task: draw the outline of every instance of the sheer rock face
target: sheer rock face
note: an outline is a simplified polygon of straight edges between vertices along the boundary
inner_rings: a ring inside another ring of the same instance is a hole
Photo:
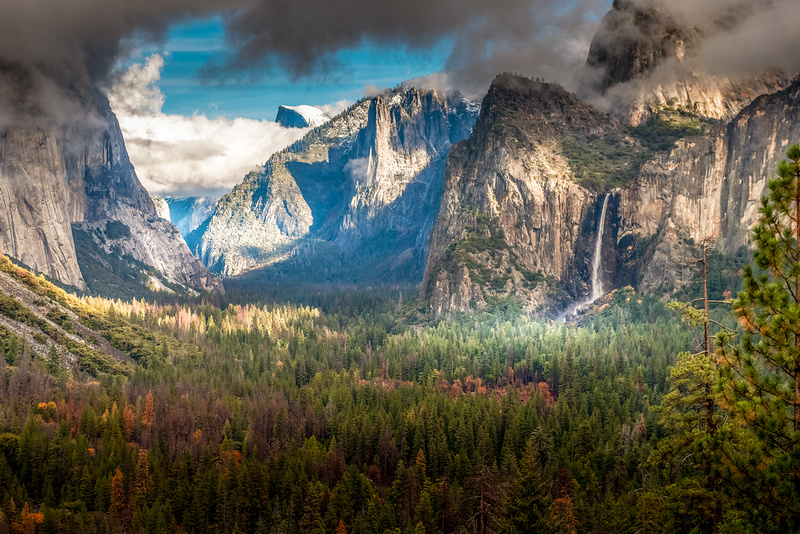
[[[744,75],[733,78],[713,75],[697,64],[696,53],[706,38],[737,23],[735,14],[715,13],[716,19],[685,21],[661,8],[642,8],[627,0],[616,0],[611,11],[604,18],[591,44],[587,65],[594,73],[590,86],[583,90],[588,93],[599,92],[606,104],[621,118],[632,125],[642,124],[665,107],[682,109],[706,118],[729,121],[756,97],[783,89],[789,84],[789,78],[781,72],[767,72],[756,75]]]
[[[557,300],[570,300],[588,291],[589,267],[596,228],[598,194],[573,181],[573,172],[558,142],[576,132],[601,138],[620,129],[618,120],[583,103],[562,88],[504,74],[495,79],[483,103],[478,123],[469,139],[454,146],[448,159],[444,192],[438,217],[432,233],[421,295],[430,302],[435,315],[484,307],[487,301],[512,296],[530,313]]]
[[[576,130],[607,138],[621,127],[614,118],[595,110],[556,87],[525,80],[500,77],[492,85],[471,138],[454,146],[448,162],[440,214],[432,233],[421,296],[428,301],[435,316],[481,308],[498,298],[511,297],[530,313],[557,311],[589,294],[593,256],[602,196],[576,184],[574,172],[558,144]],[[697,244],[709,238],[722,253],[733,254],[742,246],[750,247],[750,230],[757,220],[760,198],[787,148],[800,140],[800,80],[783,91],[760,97],[739,112],[727,126],[718,126],[706,135],[686,138],[643,165],[632,180],[611,191],[601,247],[601,273],[605,291],[631,284],[642,290],[667,292],[688,283],[697,271],[691,260],[697,257]]]
[[[124,252],[158,269],[168,280],[197,289],[212,289],[222,286],[193,256],[171,224],[158,218],[154,204],[140,183],[129,160],[119,126],[105,98],[97,92],[85,100],[95,116],[80,118],[89,124],[76,127],[60,126],[42,113],[34,113],[26,120],[7,125],[0,131],[0,243],[3,251],[38,271],[62,282],[85,290],[87,286],[79,267],[72,235],[72,225],[83,227],[100,226],[111,220],[123,221],[131,230],[131,237],[118,243]]]
[[[768,181],[775,177],[777,164],[784,159],[789,146],[800,141],[800,81],[783,91],[760,97],[742,111],[726,126],[707,136],[690,138],[679,141],[672,150],[644,166],[639,176],[615,196],[615,236],[621,264],[626,264],[625,251],[638,247],[645,252],[638,262],[639,287],[654,290],[663,284],[679,286],[691,277],[693,268],[680,258],[694,258],[689,243],[712,239],[715,247],[729,255],[743,246],[750,247],[751,229],[758,219],[760,200]]]
[[[697,271],[690,260],[697,256],[697,243],[710,238],[723,253],[731,254],[750,243],[750,230],[757,220],[760,199],[787,147],[800,141],[800,81],[791,85],[786,74],[776,72],[734,79],[717,77],[701,70],[697,54],[705,39],[738,21],[731,13],[722,13],[714,20],[686,22],[660,9],[639,7],[630,1],[616,0],[592,43],[586,66],[595,71],[594,86],[583,91],[611,109],[624,124],[639,125],[668,107],[691,116],[720,121],[705,135],[679,140],[668,152],[657,154],[620,187],[598,194],[578,185],[583,182],[563,143],[575,132],[589,132],[579,149],[588,150],[596,139],[622,134],[611,146],[618,146],[625,133],[638,134],[556,88],[510,77],[498,77],[487,95],[477,126],[468,141],[454,146],[448,161],[441,210],[432,234],[421,297],[428,301],[435,316],[482,307],[511,298],[532,314],[539,310],[553,312],[586,298],[591,282],[590,266],[598,233],[599,209],[603,194],[610,194],[600,260],[604,291],[630,284],[646,291],[668,291],[688,283]]]
[[[0,249],[35,269],[53,278],[82,289],[86,288],[77,260],[72,239],[70,205],[65,200],[70,199],[71,195],[58,140],[52,131],[38,128],[23,129],[18,128],[11,130],[7,129],[0,137]]]
[[[288,149],[273,156],[261,173],[252,173],[230,193],[220,200],[202,238],[200,256],[211,270],[228,275],[235,275],[276,260],[305,238],[322,239],[351,254],[385,236],[394,243],[413,250],[417,258],[424,258],[429,234],[441,195],[445,159],[452,143],[468,135],[477,113],[459,97],[449,97],[432,90],[401,88],[390,93],[359,102]]]

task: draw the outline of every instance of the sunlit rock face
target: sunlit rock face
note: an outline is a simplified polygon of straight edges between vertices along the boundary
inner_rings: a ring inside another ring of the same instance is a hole
[[[759,4],[744,4],[711,12],[708,18],[687,20],[676,13],[626,0],[615,0],[611,11],[604,18],[590,48],[586,66],[595,71],[593,90],[604,94],[599,101],[631,125],[639,125],[669,109],[685,115],[718,121],[718,126],[704,136],[680,140],[671,151],[643,166],[639,175],[612,198],[614,229],[617,246],[613,278],[615,284],[631,283],[643,288],[668,290],[686,284],[696,272],[688,259],[697,255],[693,243],[710,240],[724,253],[733,254],[739,247],[749,245],[750,229],[755,222],[761,195],[787,145],[800,137],[791,118],[797,105],[794,89],[782,93],[796,74],[773,71],[724,77],[706,71],[708,58],[697,57],[706,41],[733,28]]]
[[[718,125],[704,134],[678,140],[673,147],[643,163],[630,181],[593,188],[576,176],[575,160],[567,157],[570,139],[589,140],[578,147],[589,155],[593,146],[628,131],[612,116],[596,111],[559,88],[517,78],[498,77],[485,99],[481,116],[470,139],[453,147],[448,161],[441,210],[432,234],[422,294],[435,316],[513,303],[533,314],[557,315],[570,302],[580,302],[591,290],[590,264],[598,233],[600,200],[609,195],[600,260],[603,292],[629,284],[647,292],[668,293],[688,283],[697,272],[692,260],[698,256],[698,244],[707,240],[724,254],[733,254],[741,247],[750,247],[750,230],[758,219],[760,199],[788,147],[800,140],[800,81],[774,94],[761,96],[742,110],[726,125]],[[637,156],[636,139],[632,139],[632,159]],[[579,132],[590,132],[591,137],[578,137]],[[615,146],[624,147],[624,142],[614,141]]]
[[[86,288],[75,253],[70,224],[73,218],[68,200],[74,195],[66,178],[65,162],[61,155],[60,144],[54,132],[43,128],[29,127],[6,129],[0,138],[0,227],[0,247],[4,253],[17,258],[37,271],[42,272],[53,278],[82,289]]]
[[[87,287],[77,258],[72,228],[86,229],[102,228],[109,221],[120,221],[130,229],[130,235],[98,244],[109,248],[117,246],[121,252],[157,269],[171,282],[202,290],[218,287],[219,283],[191,254],[172,224],[159,218],[152,200],[141,185],[129,160],[118,124],[105,98],[94,89],[70,95],[86,112],[82,115],[54,117],[32,106],[25,116],[4,124],[0,130],[0,244],[4,253],[11,255],[36,270],[64,283],[83,289]],[[17,79],[26,79],[25,69],[15,67]]]
[[[751,229],[758,219],[760,202],[768,181],[775,177],[777,164],[783,160],[788,147],[800,141],[800,81],[781,92],[760,97],[744,109],[727,125],[705,136],[680,140],[669,153],[660,156],[644,166],[639,176],[615,195],[615,236],[619,258],[625,256],[628,250],[641,249],[642,255],[637,262],[639,285],[644,289],[657,289],[665,283],[667,287],[687,282],[694,272],[691,262],[684,261],[697,255],[691,244],[711,239],[714,247],[727,254],[732,254],[741,247],[751,245]]]
[[[373,98],[362,100],[308,135],[288,149],[271,157],[262,171],[248,175],[242,184],[220,200],[202,238],[200,257],[215,272],[232,275],[284,259],[302,245],[312,242],[322,243],[331,254],[384,256],[386,270],[401,261],[410,265],[408,272],[421,271],[431,229],[441,196],[445,159],[452,143],[468,136],[477,115],[477,107],[459,96],[447,95],[431,90],[403,87]]]
[[[711,74],[697,61],[696,52],[706,39],[735,25],[737,21],[737,13],[715,12],[713,17],[706,20],[681,20],[681,16],[657,7],[641,7],[642,2],[615,0],[611,11],[604,17],[591,45],[587,61],[587,68],[594,71],[582,94],[601,93],[604,107],[610,107],[620,118],[633,125],[641,124],[664,108],[680,109],[710,119],[729,121],[743,108],[760,95],[772,93],[785,88],[791,80],[785,73],[771,71],[750,75],[724,76]]]
[[[532,315],[556,315],[592,294],[591,266],[598,234],[602,201],[609,196],[598,261],[602,292],[630,284],[642,290],[668,293],[687,284],[697,272],[691,260],[698,255],[697,244],[709,239],[726,255],[747,246],[765,185],[789,145],[800,141],[798,89],[784,73],[770,72],[734,78],[716,76],[703,71],[696,52],[704,40],[736,22],[735,13],[687,23],[660,9],[639,7],[645,3],[617,0],[596,34],[587,60],[588,84],[579,91],[592,106],[556,87],[510,76],[498,76],[487,96],[477,125],[470,139],[453,147],[448,161],[441,209],[432,234],[421,295],[435,316],[476,309],[519,306]],[[680,139],[666,150],[650,145],[650,118],[670,116],[702,125],[696,136]]]
[[[594,109],[560,87],[504,74],[496,78],[483,102],[480,118],[469,139],[453,147],[448,161],[441,207],[432,234],[421,294],[430,304],[435,315],[481,308],[504,299],[515,301],[531,314],[557,303],[577,299],[589,290],[590,266],[600,195],[586,184],[579,185],[561,143],[567,139],[581,145],[590,136],[629,145],[632,155],[640,150],[634,140],[625,138],[619,121],[613,116]]]

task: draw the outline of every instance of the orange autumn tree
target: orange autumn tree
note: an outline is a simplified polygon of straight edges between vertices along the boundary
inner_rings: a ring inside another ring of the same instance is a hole
[[[118,466],[115,471],[114,475],[111,482],[111,496],[110,509],[111,511],[121,515],[124,508],[125,493],[123,479],[123,475],[120,467]]]
[[[149,429],[152,423],[154,416],[154,402],[152,392],[151,390],[148,390],[144,412],[142,416],[142,423]]]
[[[44,514],[40,512],[32,512],[29,503],[26,501],[23,507],[21,521],[14,525],[14,531],[24,534],[33,534],[36,532],[37,526],[43,522],[44,518]]]

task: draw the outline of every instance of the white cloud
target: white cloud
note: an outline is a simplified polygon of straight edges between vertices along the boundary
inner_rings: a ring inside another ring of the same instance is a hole
[[[362,185],[369,181],[372,170],[372,157],[370,153],[370,157],[366,158],[362,158],[352,159],[348,161],[344,168],[345,171],[349,173],[352,179],[358,184]]]
[[[135,63],[117,77],[108,96],[112,108],[118,117],[135,115],[136,116],[154,115],[160,113],[164,102],[164,96],[156,85],[165,61],[160,54],[154,54],[147,59],[145,64]]]
[[[336,116],[347,109],[352,103],[349,100],[343,99],[336,102],[327,105],[317,106],[320,109],[327,115],[332,118]]]
[[[109,101],[119,120],[130,158],[144,187],[153,195],[200,195],[215,196],[233,188],[250,171],[261,165],[274,153],[302,137],[309,129],[286,128],[267,120],[210,118],[200,113],[190,117],[162,113],[164,96],[157,87],[164,61],[161,55],[153,54],[142,64],[134,64],[116,77],[108,94]]]

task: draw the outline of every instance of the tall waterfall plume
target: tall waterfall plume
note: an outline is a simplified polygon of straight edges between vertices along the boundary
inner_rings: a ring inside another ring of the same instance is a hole
[[[565,321],[576,314],[580,310],[585,308],[603,295],[602,270],[602,246],[608,202],[611,193],[606,193],[603,201],[600,219],[598,225],[597,234],[592,262],[591,285],[591,289],[589,294],[585,300],[574,304],[565,310],[559,319]]]
[[[603,295],[602,268],[602,246],[605,223],[607,209],[610,193],[606,193],[604,198],[598,230],[593,259],[591,280],[592,284],[591,291],[589,298],[584,304],[588,304],[596,300]]]

